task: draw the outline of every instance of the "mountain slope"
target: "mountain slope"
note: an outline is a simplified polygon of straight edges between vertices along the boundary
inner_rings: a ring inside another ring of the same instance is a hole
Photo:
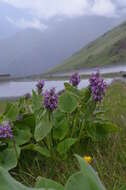
[[[94,41],[90,43],[64,62],[64,63],[58,66],[49,72],[52,73],[59,72],[63,72],[73,70],[77,70],[94,67],[98,67],[105,66],[121,64],[126,63],[126,22],[106,33],[99,38],[98,38]]]
[[[61,63],[79,49],[105,32],[121,21],[119,20],[109,19],[102,17],[89,17],[83,16],[81,17],[73,18],[69,19],[65,19],[62,21],[55,22],[51,20],[48,29],[44,31],[32,30],[31,29],[22,31],[13,36],[3,40],[0,40],[0,73],[9,73],[15,76],[23,76],[27,75],[38,74],[46,72],[50,68],[54,68],[57,64]]]

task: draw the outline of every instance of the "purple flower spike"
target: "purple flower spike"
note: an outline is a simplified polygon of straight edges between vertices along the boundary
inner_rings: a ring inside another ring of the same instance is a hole
[[[55,91],[55,88],[53,88],[49,91],[46,91],[44,95],[44,102],[45,108],[46,108],[51,111],[53,111],[57,108],[58,102],[58,96]]]
[[[42,91],[45,84],[45,82],[46,81],[42,80],[41,81],[40,80],[36,86],[39,94],[41,94]]]
[[[96,74],[92,74],[89,80],[90,84],[90,86],[93,98],[95,102],[101,102],[103,98],[105,95],[105,93],[107,85],[106,83],[102,78],[98,70]]]
[[[73,73],[75,74],[71,75],[70,79],[70,83],[75,87],[77,87],[79,85],[80,81],[80,75],[77,73]]]
[[[13,137],[12,131],[11,127],[9,123],[7,123],[3,125],[0,125],[0,138],[5,139],[7,138],[12,139]]]

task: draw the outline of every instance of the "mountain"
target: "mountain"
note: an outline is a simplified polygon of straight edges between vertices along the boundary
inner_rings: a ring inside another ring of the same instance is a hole
[[[122,24],[109,31],[108,32],[103,34],[103,35],[87,45],[68,59],[62,64],[51,70],[49,73],[64,72],[68,71],[75,70],[85,69],[93,67],[99,67],[113,65],[122,64],[126,64],[126,22],[123,22]]]
[[[49,26],[46,31],[41,31],[33,29],[29,29],[21,31],[10,37],[2,40],[0,40],[0,73],[8,73],[14,76],[22,76],[43,73],[50,69],[54,67],[58,64],[63,62],[75,52],[91,41],[95,39],[102,34],[116,25],[121,21],[119,20],[109,19],[102,17],[87,17],[83,16],[77,18],[65,19],[62,21],[57,21],[50,20]],[[74,62],[68,61],[68,64],[66,64],[65,69],[68,67],[69,69],[73,68],[72,64],[76,64],[79,66],[78,62]],[[65,67],[61,66],[62,70]],[[91,59],[90,55],[88,59]]]

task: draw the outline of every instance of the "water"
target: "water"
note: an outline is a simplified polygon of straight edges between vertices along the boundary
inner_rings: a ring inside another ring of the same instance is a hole
[[[122,72],[126,72],[126,65],[117,65],[119,66],[115,66],[103,67],[99,68],[99,70],[101,74],[115,73],[119,72],[117,73]],[[91,69],[86,69],[78,71],[80,74],[84,74],[89,75],[93,73],[94,71],[94,74],[97,70],[97,68],[93,68]],[[73,72],[61,73],[54,74],[54,76],[67,76],[75,72],[74,70]]]
[[[2,98],[17,97],[22,96],[27,93],[31,93],[33,88],[35,91],[36,87],[36,83],[38,82],[33,81],[35,82],[31,81],[33,82],[8,82],[0,83],[0,98]],[[47,89],[52,89],[50,88],[55,87],[57,92],[64,89],[64,82],[68,82],[66,81],[46,81],[46,84],[44,88],[44,92]],[[82,80],[79,86],[79,88],[86,88],[84,87],[88,86],[89,82],[86,78],[85,80]],[[110,84],[112,80],[113,79],[106,79],[106,82]]]
[[[126,72],[126,65],[120,65],[118,66],[112,66],[100,68],[99,70],[101,74],[115,73],[122,72]],[[92,72],[96,72],[97,70],[97,68],[93,68],[95,69],[91,69],[84,71],[82,71],[82,74],[91,74]]]

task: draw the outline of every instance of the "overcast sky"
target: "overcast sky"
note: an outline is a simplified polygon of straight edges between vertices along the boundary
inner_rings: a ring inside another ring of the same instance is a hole
[[[95,16],[111,18],[117,19],[122,18],[124,19],[126,15],[126,0],[0,0],[0,23],[4,26],[6,22],[10,28],[10,32],[15,29],[16,30],[20,29],[33,28],[40,30],[47,30],[49,26],[49,20],[54,19],[58,22],[62,22],[62,20],[69,18],[71,18],[83,16]]]

